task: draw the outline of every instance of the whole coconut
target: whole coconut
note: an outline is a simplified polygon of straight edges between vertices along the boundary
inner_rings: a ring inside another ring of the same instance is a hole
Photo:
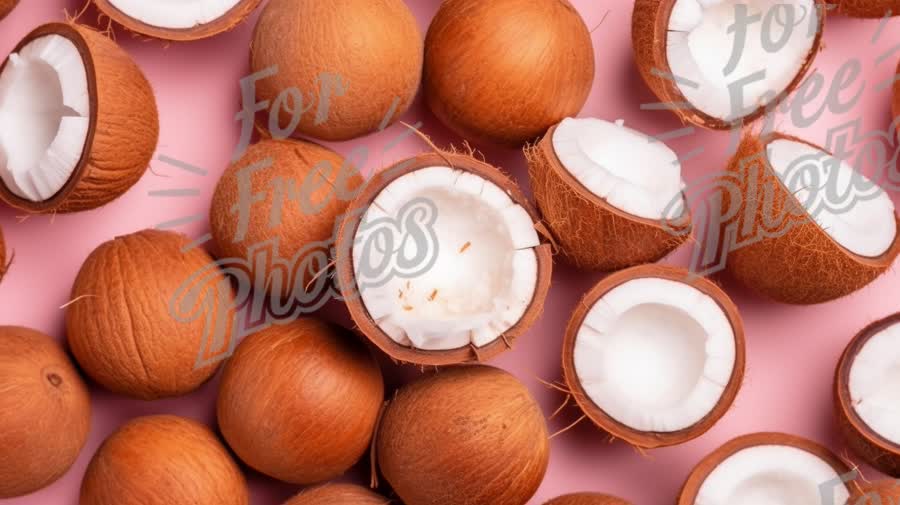
[[[630,503],[622,499],[607,495],[596,493],[577,493],[561,496],[553,499],[545,503],[545,505],[630,505]]]
[[[304,491],[287,501],[283,505],[386,505],[392,501],[386,498],[374,493],[368,489],[360,486],[348,484],[327,484],[316,488]]]
[[[896,16],[900,15],[900,0],[838,0],[829,3],[837,5],[837,12],[841,14],[853,17],[870,18],[879,18],[887,16]]]
[[[356,463],[368,449],[383,401],[384,387],[380,369],[371,353],[351,335],[317,319],[300,319],[285,325],[275,325],[251,335],[242,342],[225,366],[217,404],[218,422],[223,436],[239,458],[256,470],[283,481],[298,484],[321,482],[339,476]]]
[[[402,388],[385,410],[376,442],[378,467],[405,505],[435,505],[453,503],[472,505],[524,505],[540,486],[548,464],[549,442],[545,420],[539,407],[525,386],[509,373],[489,366],[473,365],[445,369]]]
[[[9,498],[28,494],[47,486],[65,474],[77,458],[86,441],[90,425],[90,400],[88,390],[63,349],[49,336],[27,328],[2,326],[0,330],[0,449],[0,498]]]
[[[205,426],[195,421],[173,416],[151,416],[133,419],[108,437],[100,447],[88,466],[81,488],[80,505],[171,505],[180,504],[203,505],[247,505],[250,501],[244,477],[235,462],[213,433]]]
[[[279,105],[278,96],[284,96],[278,109],[281,129],[289,127],[296,116],[293,111],[304,111],[294,132],[325,140],[347,140],[376,131],[387,118],[387,124],[394,123],[409,107],[420,85],[423,57],[423,42],[415,18],[402,0],[271,0],[264,9],[255,28],[251,50],[251,66],[254,73],[277,66],[277,73],[256,83],[256,96],[259,101],[267,100],[274,107]]]
[[[568,0],[448,0],[443,2],[428,31],[425,46],[424,84],[427,101],[435,115],[458,134],[471,139],[517,146],[541,136],[552,126],[567,117],[577,115],[586,101],[594,80],[594,54],[590,34],[583,20]]]
[[[197,366],[212,346],[228,349],[228,341],[214,345],[207,340],[214,337],[226,338],[230,335],[233,295],[229,281],[217,268],[208,253],[198,248],[187,250],[190,241],[185,236],[171,232],[145,230],[106,242],[93,251],[84,263],[75,281],[66,315],[66,323],[70,347],[77,361],[91,378],[113,392],[148,400],[185,394],[198,388],[216,372],[218,362]],[[205,305],[198,306],[194,318],[188,321],[172,311],[170,304],[184,286],[197,280],[200,273],[206,274],[201,278]],[[227,325],[221,334],[209,331]]]

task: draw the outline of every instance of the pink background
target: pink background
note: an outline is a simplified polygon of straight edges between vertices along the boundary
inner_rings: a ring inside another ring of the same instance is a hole
[[[236,143],[239,129],[233,118],[239,107],[238,79],[248,73],[248,43],[255,17],[234,31],[209,40],[183,44],[143,41],[117,29],[118,40],[145,71],[155,90],[160,111],[161,135],[157,154],[177,158],[208,169],[208,177],[196,176],[154,160],[151,171],[128,194],[102,209],[75,215],[33,216],[20,222],[17,211],[0,207],[0,223],[15,254],[14,265],[0,287],[0,323],[30,326],[64,339],[63,304],[68,301],[71,284],[84,258],[102,241],[176,218],[207,213],[211,192]],[[705,436],[684,445],[641,454],[622,443],[607,443],[606,436],[586,421],[553,440],[551,464],[544,483],[531,503],[537,504],[562,493],[590,490],[614,493],[641,505],[672,503],[689,471],[703,456],[728,439],[751,431],[776,430],[802,435],[824,443],[841,455],[849,455],[837,433],[832,413],[831,387],[834,365],[847,342],[863,325],[900,309],[900,276],[893,270],[862,291],[840,301],[813,307],[792,307],[764,301],[724,278],[724,286],[737,302],[746,325],[748,365],[745,383],[732,410]],[[631,1],[572,0],[591,29],[605,20],[593,33],[597,70],[593,91],[581,114],[609,119],[624,118],[628,124],[654,135],[682,127],[668,111],[640,111],[640,104],[656,101],[636,72],[630,41]],[[843,116],[829,115],[799,134],[813,142],[824,143],[827,128],[861,116],[865,131],[889,127],[890,91],[875,91],[876,84],[891,77],[900,53],[877,65],[874,58],[900,42],[900,21],[890,22],[877,45],[869,46],[879,21],[861,21],[832,16],[827,22],[823,50],[814,65],[829,81],[838,66],[851,58],[861,58],[867,87],[859,106]],[[563,330],[576,300],[602,276],[583,273],[558,265],[544,316],[513,350],[494,362],[514,373],[529,386],[548,415],[560,404],[563,396],[537,381],[561,379],[559,354]],[[93,424],[90,438],[77,463],[63,479],[35,495],[9,501],[15,505],[75,504],[85,466],[104,437],[130,417],[171,412],[214,424],[215,380],[187,398],[150,403],[128,400],[93,388]],[[34,26],[80,10],[82,0],[26,0],[0,24],[0,50],[4,55]],[[686,180],[723,169],[731,136],[727,133],[701,131],[669,144],[682,155],[704,145],[707,153],[685,163]],[[253,504],[278,504],[298,489],[274,482],[248,471]],[[439,123],[419,100],[405,118],[406,122],[424,121],[423,131],[441,145],[461,141]],[[522,156],[518,151],[481,146],[488,160],[510,171],[527,188]],[[403,130],[396,125],[381,134],[331,146],[345,154],[360,144],[376,152]],[[421,143],[410,138],[388,154],[371,158],[368,170],[425,150]],[[408,0],[424,32],[440,0]],[[149,191],[175,188],[200,188],[200,197],[161,199],[148,196]],[[549,424],[552,432],[567,426],[581,415],[571,406]],[[180,229],[194,238],[204,234],[206,225],[203,220]],[[665,261],[686,266],[690,252],[684,248]],[[81,21],[96,24],[98,13],[89,9]],[[389,372],[393,384],[397,376],[417,373],[411,369]],[[327,312],[340,320],[347,317],[338,306]],[[869,480],[881,477],[875,471],[863,466]],[[779,126],[798,134],[786,119]],[[368,470],[364,465],[356,473],[363,476]]]

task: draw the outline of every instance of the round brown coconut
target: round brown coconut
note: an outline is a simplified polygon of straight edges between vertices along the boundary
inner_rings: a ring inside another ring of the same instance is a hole
[[[105,440],[93,457],[87,469],[82,483],[79,504],[84,505],[166,505],[179,504],[206,505],[248,505],[249,495],[244,476],[227,451],[209,428],[195,421],[175,416],[163,415],[136,418],[122,426]]]
[[[251,49],[251,67],[254,74],[277,66],[277,73],[256,83],[256,94],[259,101],[269,101],[278,113],[279,128],[288,128],[295,116],[293,110],[300,106],[303,112],[293,133],[334,141],[351,139],[376,131],[396,122],[412,103],[420,85],[423,59],[423,40],[413,14],[402,0],[336,0],[325,2],[318,0],[271,0],[265,7],[255,28]]]
[[[386,505],[393,502],[392,501],[375,493],[368,489],[361,486],[349,484],[327,484],[299,493],[282,505]]]
[[[870,483],[865,483],[859,484],[858,492],[859,496],[854,496],[849,505],[892,505],[900,503],[900,481],[888,479]]]
[[[68,341],[75,358],[89,377],[111,391],[140,399],[150,400],[186,394],[197,389],[216,372],[219,363],[206,364],[207,354],[229,346],[230,322],[232,317],[233,295],[229,281],[218,269],[209,254],[198,248],[186,250],[191,240],[174,232],[145,230],[106,242],[93,251],[86,260],[76,278],[66,314]],[[184,286],[196,286],[203,281],[203,305],[191,303],[193,319],[188,320],[172,310],[173,302],[192,295],[181,293]],[[215,337],[223,337],[225,342],[207,341]],[[223,327],[222,333],[217,335],[210,330]]]
[[[836,0],[837,7],[836,12],[840,14],[853,17],[870,18],[879,18],[887,16],[896,16],[900,15],[900,0]]]
[[[822,148],[792,136],[774,132],[763,136],[748,133],[744,137],[728,166],[730,180],[739,194],[739,201],[734,203],[731,191],[723,191],[723,215],[733,215],[738,219],[753,219],[752,223],[740,222],[739,226],[765,236],[747,243],[727,252],[726,269],[735,279],[763,296],[778,302],[793,304],[817,304],[843,297],[864,287],[887,270],[900,251],[900,240],[895,239],[889,249],[879,257],[871,258],[855,254],[838,243],[807,214],[802,204],[779,179],[769,161],[766,149],[770,142],[781,139],[803,143],[825,152]],[[733,220],[721,223],[725,236],[725,228],[734,226]],[[773,225],[767,222],[774,218],[781,219]],[[771,211],[762,211],[767,205]]]
[[[4,18],[15,8],[18,3],[18,0],[0,0],[0,21]]]
[[[442,3],[428,30],[425,45],[424,87],[427,101],[431,109],[442,122],[467,139],[517,146],[538,138],[564,118],[577,115],[585,103],[593,85],[595,66],[591,36],[582,18],[568,0],[537,0],[525,2],[518,0],[449,0]]]
[[[384,399],[384,386],[380,368],[369,350],[348,333],[316,319],[300,319],[285,325],[274,325],[245,338],[225,366],[217,403],[218,423],[223,436],[239,458],[251,467],[274,478],[296,484],[310,484],[338,477],[356,463],[368,449]]]
[[[578,493],[561,496],[553,499],[545,503],[545,505],[632,505],[627,501],[613,496],[597,493]]]
[[[22,496],[46,487],[66,473],[78,457],[86,441],[90,426],[90,399],[88,390],[65,352],[51,337],[37,331],[21,327],[1,326],[0,331],[0,429],[0,447],[5,448],[0,454],[0,499]]]
[[[613,271],[641,264],[656,262],[680,246],[691,236],[691,212],[685,205],[685,211],[679,218],[664,221],[644,218],[626,213],[591,192],[562,165],[553,147],[553,135],[556,125],[547,132],[540,142],[525,149],[531,186],[544,222],[552,233],[560,255],[568,263],[583,270]]]
[[[125,51],[105,35],[93,29],[72,23],[50,23],[37,28],[20,41],[13,52],[17,52],[27,44],[42,36],[57,35],[67,38],[77,47],[85,67],[90,98],[90,123],[81,157],[67,183],[48,200],[34,202],[17,195],[0,182],[0,198],[11,206],[32,213],[65,213],[93,209],[106,204],[122,195],[140,179],[148,167],[157,145],[159,130],[158,115],[153,90],[140,69]],[[8,59],[0,68],[0,73],[8,63]]]
[[[686,269],[657,265],[644,265],[617,272],[603,279],[583,297],[573,313],[567,326],[563,345],[562,358],[563,373],[569,390],[582,410],[592,422],[615,438],[642,449],[650,449],[680,444],[701,436],[714,426],[733,404],[743,381],[746,357],[743,322],[734,303],[722,289],[710,280],[693,274]],[[605,412],[591,399],[578,377],[575,366],[575,345],[578,332],[591,308],[606,294],[616,287],[626,282],[642,278],[659,278],[687,284],[714,299],[730,321],[734,333],[736,354],[731,378],[715,407],[700,421],[683,430],[662,433],[640,431],[618,421]]]
[[[231,30],[244,21],[258,6],[262,0],[240,0],[224,14],[208,22],[196,24],[188,28],[170,28],[154,25],[124,12],[115,6],[113,0],[92,0],[95,6],[108,18],[135,33],[164,40],[179,41],[188,41],[206,38]]]
[[[526,387],[517,378],[502,370],[480,364],[444,369],[401,388],[385,410],[375,444],[378,468],[405,505],[433,505],[451,503],[465,503],[471,505],[522,505],[530,499],[541,483],[548,465],[549,441],[545,419],[538,405]]]

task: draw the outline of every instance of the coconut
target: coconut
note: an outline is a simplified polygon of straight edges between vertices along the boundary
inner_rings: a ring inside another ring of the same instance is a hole
[[[677,155],[663,143],[624,126],[622,120],[614,123],[592,118],[567,118],[550,130],[538,144],[526,147],[531,185],[540,211],[564,259],[579,269],[610,271],[659,260],[684,242],[690,234],[690,212],[682,195],[683,182]]]
[[[894,480],[884,480],[871,483],[865,483],[860,485],[859,496],[855,496],[849,505],[895,505],[900,503],[900,481]]]
[[[568,323],[563,346],[563,367],[566,383],[580,407],[593,422],[612,436],[640,448],[655,448],[683,443],[704,434],[722,417],[734,401],[742,383],[745,361],[743,324],[735,305],[718,286],[681,268],[647,265],[624,270],[605,278],[583,297]]]
[[[660,101],[683,121],[713,129],[731,129],[758,119],[782,102],[802,81],[820,47],[826,9],[825,0],[787,0],[783,2],[762,0],[636,0],[632,20],[632,37],[635,61],[644,80]],[[744,16],[760,16],[755,22],[738,19],[738,4],[745,7]],[[740,26],[747,36],[736,39],[734,26]]]
[[[0,328],[0,447],[4,448],[0,455],[0,499],[22,496],[44,488],[64,475],[76,460],[86,441],[90,425],[90,400],[88,390],[63,349],[49,336],[28,328],[4,326]]]
[[[18,3],[18,0],[0,0],[0,21],[4,18],[15,8]]]
[[[288,324],[275,325],[254,334],[243,341],[225,367],[219,393],[217,407],[219,427],[225,439],[240,459],[256,470],[283,481],[298,484],[308,484],[328,480],[341,475],[358,461],[369,447],[384,397],[384,387],[380,369],[371,353],[347,333],[316,319],[300,319]]]
[[[583,20],[568,0],[537,0],[526,2],[518,0],[449,0],[442,3],[429,28],[425,44],[424,88],[428,104],[438,118],[457,133],[469,139],[518,146],[541,136],[552,126],[567,117],[577,115],[586,101],[594,80],[594,53],[590,34]]]
[[[259,4],[262,0],[183,0],[172,2],[158,2],[148,3],[141,0],[92,0],[102,13],[132,32],[164,40],[185,41],[207,38],[232,29],[245,20]]]
[[[158,141],[158,117],[153,91],[138,67],[125,52],[105,35],[89,28],[74,24],[51,23],[36,28],[19,43],[0,69],[0,198],[13,207],[32,213],[71,212],[100,207],[123,194],[141,178],[149,164]]]
[[[92,252],[82,266],[76,278],[66,316],[68,342],[76,359],[88,376],[109,390],[135,398],[149,400],[186,394],[198,388],[216,372],[217,364],[198,365],[209,345],[210,329],[230,325],[234,301],[229,280],[217,269],[208,253],[197,248],[186,251],[189,241],[185,236],[172,232],[146,230],[107,241]],[[214,288],[204,292],[204,303],[189,321],[170,309],[183,287],[193,285],[200,278]],[[227,338],[230,334],[227,328],[222,337]],[[220,344],[226,349],[230,343],[226,341]]]
[[[93,457],[86,471],[82,484],[79,504],[84,505],[169,505],[173,504],[212,505],[248,505],[249,495],[244,476],[225,448],[207,427],[195,421],[175,416],[164,415],[137,418],[123,425],[106,439]]]
[[[841,479],[851,472],[849,467],[826,448],[816,443],[796,436],[778,433],[756,433],[731,440],[705,458],[695,467],[682,489],[677,505],[692,505],[709,503],[748,504],[774,503],[783,504],[846,505],[853,491]]]
[[[400,389],[385,410],[375,444],[377,462],[381,472],[405,505],[434,505],[450,503],[464,503],[468,505],[523,505],[530,499],[540,485],[548,465],[549,441],[545,420],[539,406],[523,384],[507,372],[489,366],[472,365],[449,368],[422,378]]]
[[[879,18],[887,16],[895,16],[900,15],[900,0],[836,0],[837,7],[836,12],[847,16],[867,18]]]
[[[723,203],[723,216],[735,216],[722,223],[727,252],[727,268],[733,277],[764,296],[780,302],[798,304],[815,304],[842,297],[863,287],[887,270],[900,250],[900,242],[896,240],[898,223],[890,197],[879,187],[845,162],[832,156],[822,148],[788,135],[773,133],[760,136],[746,134],[730,163]]]
[[[328,484],[304,491],[287,501],[283,505],[387,505],[392,501],[363,487],[350,484]]]
[[[577,493],[561,496],[553,499],[545,503],[545,505],[631,505],[625,500],[612,496],[596,493]]]
[[[268,101],[276,110],[269,115],[278,118],[281,129],[299,119],[293,132],[325,140],[348,140],[382,129],[396,121],[410,106],[419,88],[423,57],[422,37],[413,14],[402,0],[337,0],[326,2],[319,0],[269,0],[257,23],[251,48],[251,66],[254,73],[277,67],[276,74],[257,83],[256,96],[261,101]]]
[[[372,342],[395,360],[426,365],[444,365],[489,359],[509,348],[539,317],[549,287],[552,265],[550,246],[542,242],[535,228],[539,218],[515,183],[497,169],[465,154],[431,153],[403,161],[373,176],[352,204],[337,236],[336,265],[339,284],[354,322]]]

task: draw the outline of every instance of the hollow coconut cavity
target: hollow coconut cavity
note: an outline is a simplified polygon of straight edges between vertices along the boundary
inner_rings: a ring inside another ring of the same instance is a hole
[[[682,192],[684,185],[677,155],[662,142],[625,126],[622,121],[611,122],[593,118],[568,118],[552,128],[538,144],[526,148],[531,183],[538,206],[564,258],[578,268],[609,271],[659,260],[685,241],[690,233],[690,214]]]
[[[535,229],[536,216],[517,187],[498,170],[469,156],[456,154],[426,154],[401,163],[376,175],[351,207],[351,217],[341,227],[338,243],[338,273],[351,314],[362,331],[376,344],[395,359],[422,364],[439,365],[487,359],[504,350],[537,318],[549,285],[551,266],[549,246],[542,243]]]
[[[756,119],[785,98],[802,80],[819,48],[824,19],[824,0],[790,0],[783,2],[763,0],[639,0],[635,4],[632,32],[636,60],[643,77],[659,99],[684,120],[708,128],[727,129]]]
[[[678,444],[702,435],[728,410],[740,387],[744,369],[744,340],[742,323],[736,308],[727,295],[711,282],[682,269],[658,266],[641,266],[619,272],[602,281],[586,295],[570,319],[563,348],[563,366],[567,383],[584,412],[603,430],[637,447],[651,448]]]
[[[206,38],[230,30],[241,22],[260,4],[262,0],[157,0],[150,2],[139,0],[93,0],[99,9],[113,20],[131,31],[160,39],[182,41]]]

